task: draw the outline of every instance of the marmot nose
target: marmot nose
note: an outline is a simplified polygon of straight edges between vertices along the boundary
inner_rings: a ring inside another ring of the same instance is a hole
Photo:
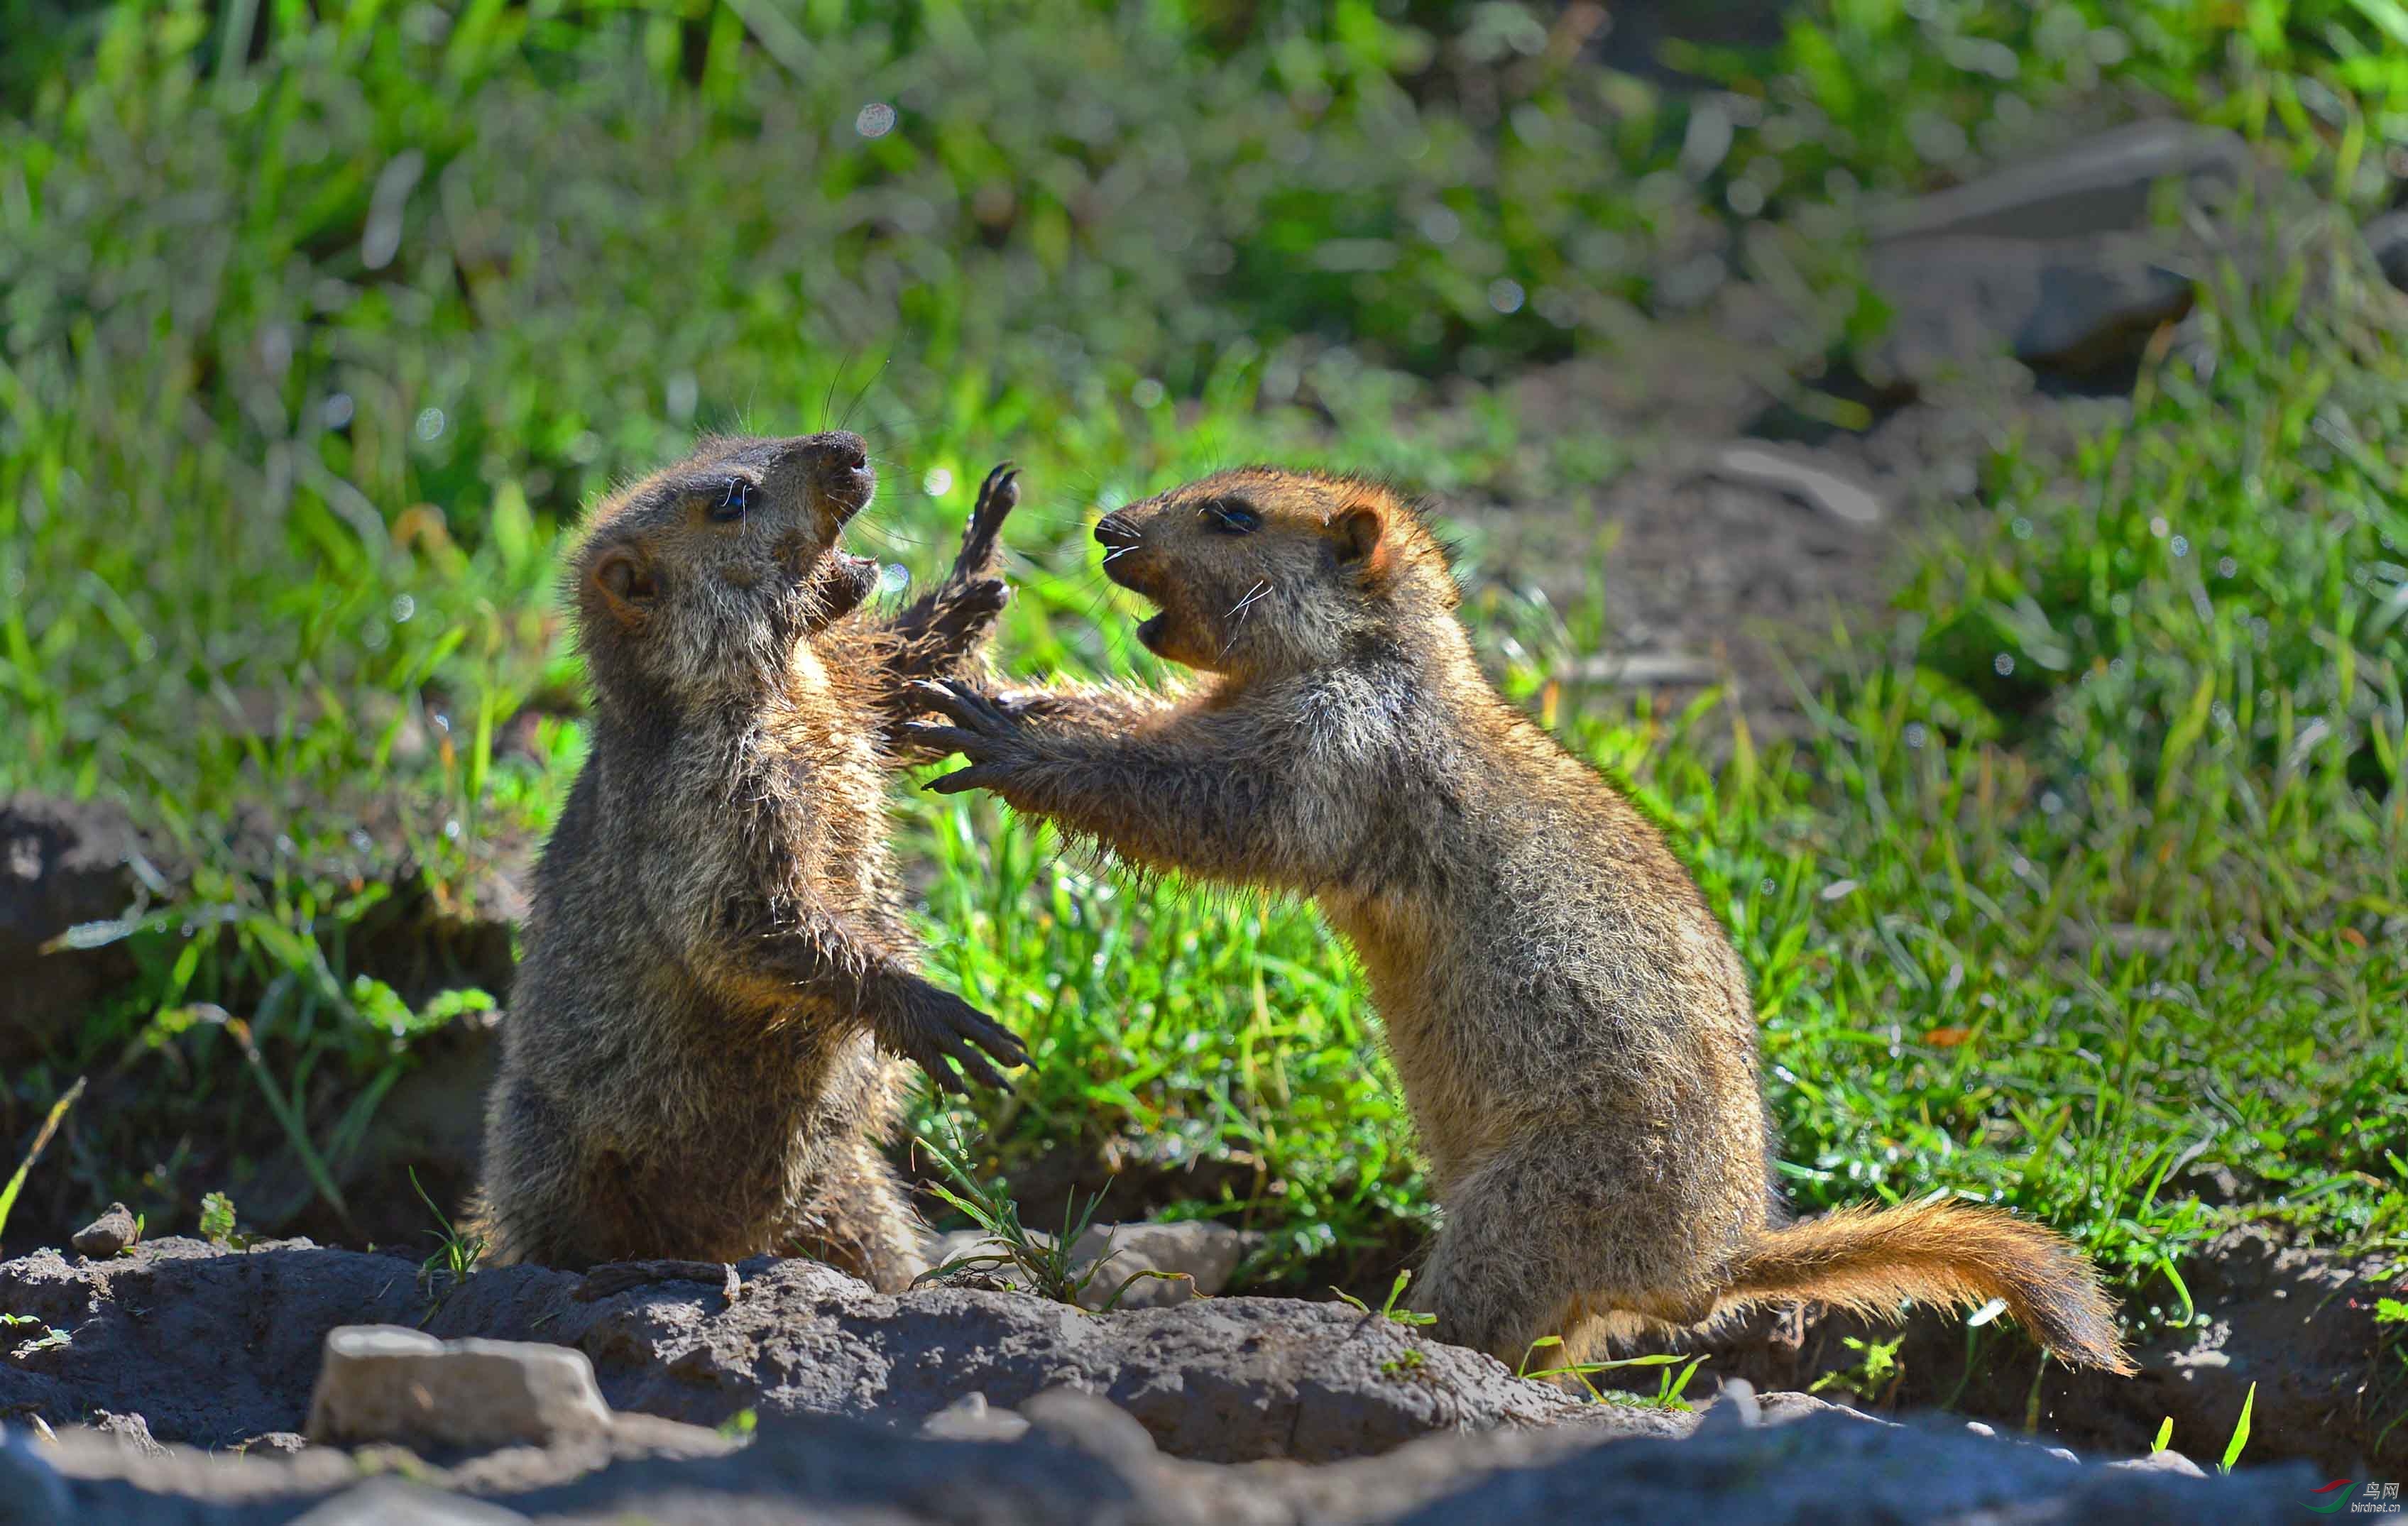
[[[1134,544],[1140,538],[1133,526],[1116,512],[1105,514],[1098,521],[1094,532],[1095,539],[1107,548],[1125,547]]]
[[[824,474],[840,477],[846,474],[865,472],[867,468],[866,443],[859,435],[847,432],[837,432],[817,436],[812,442],[810,453],[815,465]]]
[[[857,510],[867,502],[875,480],[861,436],[845,431],[812,436],[806,450],[807,466],[816,486],[847,515]]]

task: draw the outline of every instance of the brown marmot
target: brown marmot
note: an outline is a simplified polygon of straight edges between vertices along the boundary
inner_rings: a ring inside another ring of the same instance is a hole
[[[903,1077],[890,1054],[913,1060],[942,1085],[1001,1084],[986,1059],[1023,1063],[1022,1046],[987,1016],[920,977],[888,843],[885,736],[910,712],[910,679],[962,671],[992,627],[1005,591],[987,572],[1016,489],[1001,467],[982,491],[953,571],[927,596],[885,623],[854,613],[878,582],[878,564],[838,549],[839,528],[869,502],[876,482],[859,436],[840,433],[785,439],[710,438],[687,460],[615,494],[592,513],[568,563],[566,589],[594,691],[589,755],[541,858],[488,1117],[480,1209],[493,1260],[570,1267],[659,1259],[726,1262],[757,1253],[810,1254],[893,1291],[923,1265],[913,1218],[879,1147],[891,1129]]]
[[[1440,548],[1412,510],[1378,483],[1257,466],[1221,473],[1102,518],[1107,575],[1161,607],[1138,632],[1147,649],[1209,676],[1194,695],[1173,700],[1112,689],[990,696],[959,680],[924,689],[951,723],[913,722],[919,739],[971,760],[932,788],[982,787],[1138,866],[1313,896],[1365,967],[1445,1214],[1414,1296],[1442,1338],[1519,1363],[1541,1337],[1559,1333],[1577,1358],[1605,1334],[1701,1323],[1745,1305],[1813,1300],[1889,1316],[1905,1298],[1961,1306],[1995,1298],[2062,1360],[2128,1371],[2110,1307],[2089,1262],[2066,1241],[2001,1209],[1948,1200],[1789,1222],[1773,1185],[1754,1010],[1741,961],[1689,876],[1640,811],[1487,683],[1455,612],[1459,594]]]

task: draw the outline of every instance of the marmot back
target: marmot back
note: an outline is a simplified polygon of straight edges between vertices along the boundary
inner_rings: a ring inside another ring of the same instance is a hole
[[[1442,1337],[1519,1363],[1538,1338],[1560,1333],[1571,1352],[1616,1324],[1694,1325],[1754,1302],[1815,1299],[1884,1314],[1908,1297],[1957,1305],[1996,1298],[2065,1360],[2124,1369],[2111,1310],[2086,1259],[2052,1234],[1996,1209],[1951,1202],[1785,1225],[1771,1178],[1753,1005],[1742,963],[1684,868],[1637,809],[1488,685],[1455,613],[1458,593],[1439,547],[1410,510],[1376,482],[1250,467],[1221,474],[1106,516],[1096,527],[1108,575],[1161,607],[1137,630],[1150,650],[1209,677],[1183,701],[1111,690],[988,696],[960,682],[929,692],[952,723],[919,727],[922,741],[961,750],[972,763],[935,788],[982,786],[1136,864],[1314,896],[1363,961],[1445,1214],[1415,1295]]]
[[[954,572],[926,599],[882,625],[855,613],[877,581],[877,564],[838,549],[840,527],[869,501],[875,483],[859,437],[838,433],[793,439],[710,439],[689,459],[616,495],[592,514],[570,561],[568,592],[594,689],[589,755],[542,857],[489,1114],[481,1205],[495,1258],[570,1267],[653,1258],[729,1262],[756,1253],[815,1254],[886,1290],[903,1287],[921,1265],[915,1223],[879,1148],[894,1125],[904,1055],[947,1084],[998,1080],[978,1050],[1017,1064],[1019,1044],[983,1015],[923,980],[887,845],[885,736],[906,709],[909,677],[957,670],[974,655],[1002,605],[1001,584],[985,576],[1001,518],[1015,501],[1008,475],[989,478]]]

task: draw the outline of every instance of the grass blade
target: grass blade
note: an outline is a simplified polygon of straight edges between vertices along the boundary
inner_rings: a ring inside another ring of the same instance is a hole
[[[2219,1473],[2229,1475],[2242,1453],[2250,1435],[2256,1385],[2253,1381],[2248,1390],[2236,1427],[2228,1444],[2219,1465]]]
[[[79,1077],[51,1106],[25,1158],[21,1162],[4,1189],[0,1189],[0,1232],[4,1232],[10,1213],[31,1169],[49,1145],[66,1113],[80,1097],[86,1086],[85,1078]]]

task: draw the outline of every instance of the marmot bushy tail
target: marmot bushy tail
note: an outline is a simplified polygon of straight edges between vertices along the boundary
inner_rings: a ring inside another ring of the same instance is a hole
[[[996,528],[1015,499],[1008,473],[988,478],[953,575],[891,622],[860,615],[880,568],[838,549],[840,528],[870,500],[875,481],[860,437],[841,433],[786,439],[717,439],[595,508],[570,557],[566,590],[594,690],[588,756],[541,858],[489,1112],[480,1213],[495,1259],[580,1268],[609,1262],[728,1262],[759,1253],[815,1255],[891,1291],[922,1267],[917,1225],[880,1147],[893,1128],[908,1058],[942,1084],[965,1088],[1024,1058],[1019,1043],[983,1013],[924,979],[888,846],[887,734],[911,708],[910,678],[964,671],[1005,603],[991,565]]]
[[[962,682],[925,689],[949,723],[919,722],[919,742],[965,753],[971,765],[935,783],[947,792],[978,785],[1140,867],[1312,896],[1365,968],[1445,1217],[1413,1295],[1444,1338],[1518,1363],[1541,1336],[1561,1333],[1572,1350],[1630,1322],[1691,1327],[1745,1302],[1813,1298],[1884,1313],[1909,1296],[1950,1305],[2003,1296],[2033,1334],[2068,1360],[2123,1370],[2109,1307],[2080,1252],[2045,1230],[1971,1205],[1852,1213],[1782,1228],[1759,1074],[1756,1009],[1739,957],[1690,877],[1643,814],[1487,683],[1455,612],[1458,592],[1439,546],[1410,507],[1373,481],[1260,467],[1226,472],[1105,516],[1096,528],[1108,576],[1160,606],[1137,631],[1150,651],[1207,675],[1190,697],[1072,689],[991,697]]]
[[[1892,1208],[1848,1207],[1766,1232],[1743,1248],[1724,1271],[1725,1285],[1716,1301],[1717,1313],[1762,1303],[1818,1302],[1873,1318],[1885,1317],[1907,1299],[1940,1307],[1975,1307],[1996,1299],[2041,1344],[2070,1362],[2128,1373],[2111,1306],[2088,1261],[2061,1238],[1997,1208],[1943,1199]]]

